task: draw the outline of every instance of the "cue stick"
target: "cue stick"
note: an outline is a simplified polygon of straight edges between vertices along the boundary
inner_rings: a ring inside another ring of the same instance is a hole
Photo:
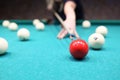
[[[63,19],[62,19],[56,11],[53,11],[53,12],[55,16],[59,21],[62,25],[67,31],[70,35],[70,39],[74,40],[73,39],[73,35],[74,37],[73,30],[71,30],[67,27],[66,26],[64,23]]]

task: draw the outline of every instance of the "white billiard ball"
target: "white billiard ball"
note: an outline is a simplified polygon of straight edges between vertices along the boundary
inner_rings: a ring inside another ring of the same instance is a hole
[[[91,22],[88,20],[84,20],[82,23],[82,27],[85,28],[89,28],[91,26]]]
[[[10,21],[8,20],[4,20],[2,23],[3,28],[4,27],[8,27],[8,26],[10,23]]]
[[[103,46],[105,42],[105,39],[103,35],[99,33],[94,33],[90,35],[88,39],[89,46],[94,49],[101,49]]]
[[[36,24],[40,23],[40,20],[38,19],[34,19],[33,22],[34,27]]]
[[[98,26],[95,31],[96,33],[100,33],[101,34],[105,37],[107,35],[108,31],[107,27],[105,26]]]
[[[26,28],[22,28],[18,30],[17,35],[19,39],[23,41],[24,40],[28,40],[30,36],[30,31]]]
[[[1,37],[0,38],[0,55],[5,53],[7,51],[8,47],[8,41],[5,39]]]
[[[18,25],[14,22],[11,22],[8,27],[10,30],[15,31],[18,29]]]
[[[38,22],[35,26],[36,29],[39,30],[44,30],[45,26],[41,21],[39,24]]]

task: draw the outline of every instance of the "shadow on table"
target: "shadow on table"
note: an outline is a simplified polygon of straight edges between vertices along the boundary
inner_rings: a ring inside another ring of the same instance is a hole
[[[80,62],[80,61],[84,62],[88,62],[90,58],[87,56],[81,59],[76,59],[71,56],[71,57],[68,58],[72,61],[76,61]]]
[[[11,53],[9,52],[5,52],[4,54],[0,54],[0,57],[10,56]]]

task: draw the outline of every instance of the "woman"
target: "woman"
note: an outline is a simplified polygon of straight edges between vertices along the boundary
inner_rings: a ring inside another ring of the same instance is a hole
[[[58,12],[59,15],[63,18],[64,22],[64,23],[69,29],[73,31],[73,35],[74,34],[76,38],[79,38],[79,36],[76,30],[76,20],[79,19],[83,19],[84,17],[83,16],[83,12],[82,7],[79,0],[47,0],[47,5],[48,3],[47,8],[49,10],[56,10],[54,11]],[[62,27],[61,31],[58,33],[57,37],[58,39],[62,39],[68,34],[67,30],[66,30]]]

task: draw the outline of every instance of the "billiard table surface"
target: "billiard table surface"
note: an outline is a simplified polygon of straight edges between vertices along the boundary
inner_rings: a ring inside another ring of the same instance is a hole
[[[88,54],[85,58],[81,60],[77,60],[72,57],[69,51],[69,46],[71,42],[71,41],[68,37],[68,36],[61,40],[57,39],[56,37],[61,28],[60,29],[60,25],[56,25],[52,24],[48,25],[49,24],[45,24],[45,29],[42,31],[37,31],[33,25],[31,20],[26,21],[22,20],[15,20],[19,27],[19,29],[16,31],[12,31],[0,25],[0,37],[4,38],[8,41],[9,45],[8,49],[4,55],[0,55],[0,80],[120,80],[120,42],[119,44],[120,38],[120,21],[115,20],[113,21],[109,20],[103,21],[102,20],[98,21],[91,21],[92,24],[90,28],[83,28],[81,24],[77,24],[76,28],[78,33],[82,39],[86,41],[88,44],[88,38],[91,34],[95,32],[95,30],[99,25],[103,25],[107,27],[108,29],[108,33],[106,37],[105,38],[105,44],[104,44],[102,49],[98,50],[94,50],[90,48]],[[17,36],[17,32],[21,28],[27,28],[30,32],[30,39],[26,41],[20,41]],[[2,24],[2,19],[1,22]]]

